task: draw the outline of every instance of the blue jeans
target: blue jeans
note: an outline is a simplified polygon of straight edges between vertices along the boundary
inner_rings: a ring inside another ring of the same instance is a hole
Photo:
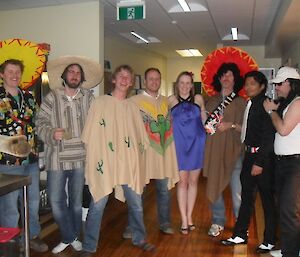
[[[169,226],[170,224],[170,193],[168,189],[168,178],[164,178],[166,179],[156,179],[155,181],[156,189],[157,205],[157,209],[159,224],[162,229],[165,226]]]
[[[155,179],[156,194],[157,200],[157,209],[159,224],[159,225],[162,230],[165,226],[166,227],[170,226],[170,193],[168,189],[168,178],[164,178],[166,179]],[[132,229],[130,225],[132,222],[132,218],[129,212],[128,217],[128,225],[126,229],[126,231],[134,232],[133,231],[133,227]]]
[[[39,235],[41,229],[39,221],[39,213],[40,189],[39,191],[40,173],[38,163],[33,163],[31,164],[26,164],[18,166],[16,165],[0,165],[0,171],[2,174],[17,175],[30,175],[32,183],[28,187],[28,202],[29,224],[29,230],[31,239]],[[1,226],[6,227],[18,227],[19,217],[18,205],[18,201],[19,197],[22,197],[22,190],[16,190],[0,197],[0,222]]]
[[[85,229],[83,244],[83,250],[89,252],[96,252],[96,250],[100,234],[100,230],[102,219],[103,214],[106,204],[108,200],[108,196],[105,196],[97,202],[91,201],[87,218],[86,222]],[[133,229],[132,234],[132,241],[134,245],[139,245],[144,241],[146,237],[146,233],[144,224],[143,215],[142,197],[126,185],[122,185],[124,193],[128,206],[128,211],[131,218],[129,226]]]
[[[232,175],[230,183],[232,198],[234,216],[237,219],[241,202],[241,188],[240,175],[242,167],[242,162],[243,158],[241,154],[236,162]],[[217,224],[221,226],[224,226],[226,222],[226,218],[224,200],[222,193],[219,198],[211,205],[212,215],[212,224]]]
[[[75,239],[79,237],[81,229],[82,203],[82,195],[84,183],[84,173],[83,169],[72,169],[74,170],[52,171],[48,171],[47,176],[47,182],[49,198],[52,209],[53,216],[59,228],[63,243],[70,243]],[[66,183],[67,185],[67,193],[66,190]]]

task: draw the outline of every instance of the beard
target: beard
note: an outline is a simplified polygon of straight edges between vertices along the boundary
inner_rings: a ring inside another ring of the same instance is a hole
[[[69,87],[69,88],[73,89],[77,89],[81,84],[81,82],[76,83],[78,82],[63,81],[65,82],[63,83]]]

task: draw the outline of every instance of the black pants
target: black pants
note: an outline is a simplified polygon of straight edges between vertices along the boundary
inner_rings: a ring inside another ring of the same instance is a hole
[[[276,185],[277,195],[279,203],[280,225],[280,229],[281,245],[283,257],[298,257],[300,249],[300,158],[293,159],[285,159],[277,160],[276,163],[275,176],[276,174]]]
[[[234,232],[233,236],[238,236],[244,239],[247,239],[248,235],[247,233],[252,213],[253,213],[256,195],[256,192],[259,191],[261,197],[264,214],[265,225],[264,238],[264,243],[267,243],[275,245],[276,233],[276,211],[274,198],[274,194],[273,190],[274,186],[273,166],[274,162],[273,158],[266,159],[264,165],[264,169],[261,175],[253,176],[251,174],[251,170],[256,158],[256,154],[250,153],[245,153],[245,156],[241,173],[242,196],[241,194],[242,199],[238,217],[237,221],[235,225]]]

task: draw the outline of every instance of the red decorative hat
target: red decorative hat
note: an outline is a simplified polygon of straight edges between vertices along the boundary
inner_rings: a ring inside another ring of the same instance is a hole
[[[212,96],[218,93],[214,89],[212,84],[214,75],[216,74],[220,66],[224,63],[235,63],[239,67],[241,76],[244,76],[248,72],[252,70],[258,70],[258,66],[254,59],[246,52],[238,48],[234,47],[224,47],[215,50],[207,56],[201,70],[201,74],[202,84],[205,91],[207,95]],[[244,88],[239,93],[242,97],[247,98]]]
[[[45,56],[47,53],[41,46],[28,40],[20,39],[14,38],[16,39],[9,39],[0,41],[0,65],[4,62],[9,59],[17,59],[23,62],[24,66],[24,70],[21,81],[20,86],[22,89],[26,89],[33,85],[40,76],[43,71],[44,71],[46,60]]]

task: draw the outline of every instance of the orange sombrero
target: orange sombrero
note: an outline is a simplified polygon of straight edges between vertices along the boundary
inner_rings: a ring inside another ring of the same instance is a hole
[[[8,39],[6,40],[0,41],[0,65],[4,62],[9,59],[17,59],[22,61],[24,65],[24,70],[21,81],[20,86],[23,89],[27,89],[34,84],[44,70],[46,61],[46,54],[45,49],[43,49],[41,45],[32,42],[27,40],[19,39]]]
[[[248,72],[252,70],[258,70],[258,66],[255,60],[246,52],[238,48],[234,47],[224,47],[215,50],[207,56],[201,70],[201,74],[202,84],[205,91],[207,95],[212,96],[218,93],[214,89],[212,84],[214,75],[216,74],[220,66],[224,63],[235,63],[239,67],[241,76],[244,76]],[[242,97],[247,98],[244,88],[239,93]]]

